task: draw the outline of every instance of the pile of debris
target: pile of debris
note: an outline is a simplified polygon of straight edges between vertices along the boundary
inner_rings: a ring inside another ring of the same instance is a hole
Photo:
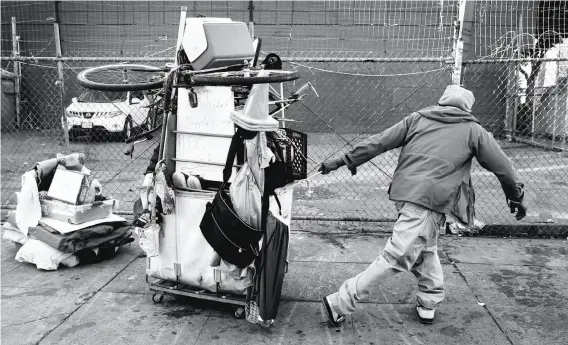
[[[61,265],[69,267],[102,261],[114,255],[120,246],[134,241],[130,224],[123,218],[112,213],[117,206],[117,201],[102,194],[102,187],[98,181],[92,178],[91,171],[84,166],[84,154],[74,153],[66,156],[59,154],[54,158],[37,163],[32,169],[23,174],[21,191],[17,194],[17,209],[9,213],[2,225],[3,238],[14,242],[20,247],[15,257],[17,261],[35,264],[38,269],[55,270]]]

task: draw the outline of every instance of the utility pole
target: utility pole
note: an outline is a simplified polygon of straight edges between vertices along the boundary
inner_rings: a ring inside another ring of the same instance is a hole
[[[20,61],[14,61],[13,70],[15,77],[14,81],[15,93],[16,120],[17,128],[20,129],[21,127],[21,78]],[[19,43],[19,36],[17,36],[16,17],[11,17],[12,37],[12,43],[13,49],[12,54],[14,58],[18,58],[20,54]]]
[[[54,35],[57,61],[58,79],[57,83],[59,87],[60,91],[60,97],[61,119],[65,144],[65,153],[69,154],[70,145],[69,142],[69,129],[67,119],[65,112],[64,100],[65,90],[65,81],[64,74],[63,63],[61,59],[62,55],[62,51],[60,31],[59,22],[60,24],[60,18],[59,9],[60,1],[55,1],[54,4],[55,19],[54,22]]]
[[[454,22],[454,43],[453,47],[454,53],[454,66],[452,74],[452,84],[457,85],[461,85],[462,83],[463,60],[468,61],[474,53],[471,48],[471,39],[473,23],[474,1],[468,0],[459,0],[459,6],[458,21]]]

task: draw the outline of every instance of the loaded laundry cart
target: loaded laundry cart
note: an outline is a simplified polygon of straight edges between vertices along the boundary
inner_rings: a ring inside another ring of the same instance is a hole
[[[272,70],[281,66],[281,60],[274,54],[261,65],[266,69],[256,67],[260,41],[252,41],[245,23],[216,18],[186,18],[182,15],[176,60],[178,66],[192,66],[171,72],[165,87],[166,107],[158,162],[152,180],[142,196],[152,214],[147,224],[137,226],[141,246],[147,254],[146,275],[155,302],[161,302],[166,294],[181,295],[231,304],[235,309],[235,316],[266,326],[272,324],[276,317],[284,276],[288,268],[287,259],[294,181],[306,178],[307,166],[307,135],[284,127],[283,110],[286,101],[275,99],[271,84],[297,79],[295,72]]]

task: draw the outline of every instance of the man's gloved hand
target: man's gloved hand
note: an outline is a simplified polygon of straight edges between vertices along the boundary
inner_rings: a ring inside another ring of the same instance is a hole
[[[525,217],[526,215],[527,208],[525,204],[523,203],[524,197],[524,184],[522,183],[517,183],[517,194],[519,195],[515,197],[516,201],[509,199],[507,201],[511,213],[513,213],[517,212],[515,217],[517,221],[518,221]]]
[[[341,157],[329,160],[322,163],[318,170],[319,171],[323,174],[328,174],[332,171],[336,170],[340,167],[344,165],[345,165],[345,163]]]
[[[516,213],[515,219],[518,221],[525,217],[526,215],[527,208],[523,202],[524,201],[516,201],[508,200],[508,204],[510,208],[511,213]]]

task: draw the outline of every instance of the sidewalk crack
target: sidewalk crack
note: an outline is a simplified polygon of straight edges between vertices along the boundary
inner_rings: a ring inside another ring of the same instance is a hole
[[[111,282],[135,261],[139,258],[136,256],[126,265],[119,271],[101,287],[95,291],[84,294],[84,298],[80,300],[81,304],[65,317],[61,321],[60,323],[50,330],[45,333],[34,345],[40,345],[43,340],[60,326],[64,323],[73,315],[83,306],[94,297],[98,293]]]
[[[456,271],[460,276],[463,280],[468,289],[477,301],[479,305],[483,305],[483,307],[487,312],[493,321],[511,345],[514,345],[512,341],[509,336],[505,330],[499,323],[496,318],[486,305],[482,303],[477,294],[473,290],[469,284],[466,277],[463,273],[459,268],[453,259],[447,254],[445,250],[442,249],[442,251]]]
[[[212,311],[209,311],[207,318],[203,324],[195,340],[194,345],[198,342],[201,335],[204,330],[207,323],[210,319],[211,317]]]
[[[19,326],[31,323],[45,319],[52,317],[62,316],[66,314],[57,314],[55,315],[51,315],[28,321],[23,322],[19,323],[2,325],[1,329],[2,328],[6,328],[15,326]]]

